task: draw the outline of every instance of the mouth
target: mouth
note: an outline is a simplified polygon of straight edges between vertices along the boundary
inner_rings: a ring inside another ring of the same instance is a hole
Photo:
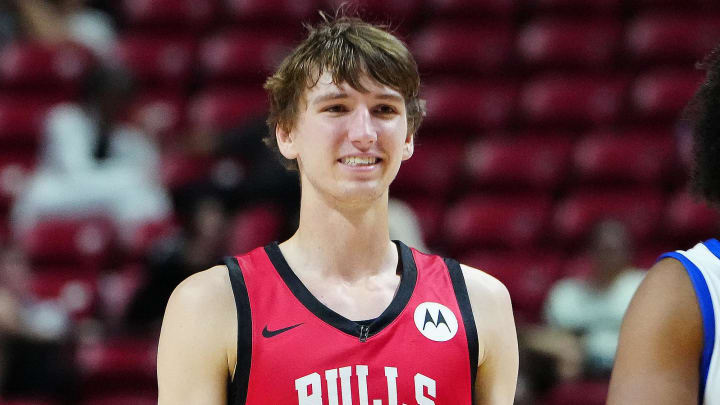
[[[354,157],[345,157],[337,160],[338,162],[344,165],[353,167],[357,167],[372,166],[381,163],[382,159],[375,157]]]

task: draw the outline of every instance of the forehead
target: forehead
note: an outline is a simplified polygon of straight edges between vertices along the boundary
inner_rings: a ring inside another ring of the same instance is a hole
[[[402,99],[400,92],[393,88],[378,82],[366,74],[361,74],[359,78],[359,83],[365,91],[359,89],[355,89],[345,81],[337,84],[333,82],[332,74],[326,71],[322,73],[314,85],[305,89],[304,98],[306,103],[310,104],[315,99],[322,96],[334,93],[343,93],[349,96],[362,94],[372,96],[394,96]]]

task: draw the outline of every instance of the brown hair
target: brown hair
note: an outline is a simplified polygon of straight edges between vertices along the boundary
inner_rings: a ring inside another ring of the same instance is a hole
[[[370,24],[359,19],[344,16],[331,18],[320,12],[323,22],[315,26],[306,26],[309,32],[308,37],[286,57],[276,72],[266,80],[264,87],[268,92],[270,108],[267,123],[270,131],[264,141],[276,154],[287,169],[297,171],[297,162],[286,158],[280,154],[275,134],[277,125],[289,132],[294,126],[302,96],[306,89],[313,87],[325,71],[331,73],[334,84],[347,83],[355,89],[362,92],[368,91],[360,83],[360,76],[366,74],[379,83],[397,90],[405,99],[408,133],[415,133],[419,127],[425,112],[424,101],[419,98],[419,76],[416,62],[403,42],[383,27]]]

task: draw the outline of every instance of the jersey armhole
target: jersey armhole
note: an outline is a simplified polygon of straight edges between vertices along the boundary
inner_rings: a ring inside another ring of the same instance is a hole
[[[456,260],[445,258],[444,261],[448,269],[457,301],[461,314],[467,339],[469,356],[471,383],[471,389],[472,403],[475,403],[475,385],[478,365],[479,347],[477,330],[466,285],[460,264]]]
[[[252,352],[252,321],[250,303],[247,289],[240,266],[237,259],[233,257],[226,257],[224,263],[228,269],[232,289],[236,304],[238,336],[237,337],[237,350],[235,371],[228,385],[228,405],[238,405],[245,404],[247,396]]]
[[[703,347],[700,365],[700,388],[699,403],[702,404],[710,366],[710,363],[713,353],[715,337],[715,315],[711,295],[706,281],[701,271],[694,263],[681,253],[677,252],[671,252],[661,255],[657,261],[667,258],[672,258],[680,261],[683,265],[690,279],[697,297],[698,303],[701,313],[703,324]]]

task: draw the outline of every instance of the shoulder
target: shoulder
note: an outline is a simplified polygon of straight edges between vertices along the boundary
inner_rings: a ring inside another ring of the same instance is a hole
[[[697,309],[697,301],[692,283],[686,269],[680,261],[670,258],[665,258],[654,265],[647,273],[641,282],[633,301],[637,304],[641,304],[654,312],[660,312],[668,315],[692,312]]]
[[[194,311],[204,315],[212,315],[206,311],[216,309],[224,309],[228,303],[233,301],[232,292],[229,282],[228,270],[226,266],[220,265],[192,275],[187,278],[176,287],[172,294],[168,303],[168,308],[175,306],[187,310],[190,316]]]
[[[510,296],[507,288],[504,284],[494,277],[483,271],[463,264],[461,264],[462,272],[470,298],[473,307],[475,307],[475,301],[481,301],[487,304],[502,305],[510,305]]]

